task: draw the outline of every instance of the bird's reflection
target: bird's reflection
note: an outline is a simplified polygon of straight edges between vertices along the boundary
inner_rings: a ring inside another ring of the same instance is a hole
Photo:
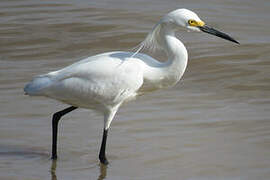
[[[50,173],[51,171],[51,180],[57,180],[57,177],[55,171],[56,173],[57,161],[56,160],[52,160],[51,168]]]
[[[52,160],[50,172],[51,174],[51,180],[57,180],[56,170],[57,168],[57,160]],[[97,180],[104,180],[106,178],[107,174],[107,166],[102,164],[99,165],[100,174]]]
[[[100,174],[97,180],[104,180],[106,178],[107,174],[107,166],[103,164],[100,163]]]

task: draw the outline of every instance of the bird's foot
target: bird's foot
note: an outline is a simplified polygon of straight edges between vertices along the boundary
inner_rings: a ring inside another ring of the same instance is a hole
[[[108,165],[109,163],[106,157],[99,157],[100,162],[105,165]]]
[[[57,160],[57,155],[52,155],[51,159],[53,160]]]

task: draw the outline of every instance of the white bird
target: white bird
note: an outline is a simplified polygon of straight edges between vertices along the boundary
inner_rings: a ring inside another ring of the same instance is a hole
[[[186,49],[182,42],[176,38],[175,33],[179,28],[186,28],[192,31],[205,32],[212,34],[236,43],[238,42],[226,34],[209,27],[192,11],[185,9],[177,9],[163,16],[146,38],[141,44],[137,52],[122,52],[124,51],[109,52],[89,57],[60,70],[36,77],[29,83],[25,86],[24,90],[27,95],[34,96],[45,96],[65,103],[71,106],[54,114],[52,120],[53,133],[52,154],[52,159],[57,159],[57,128],[60,118],[64,115],[78,108],[92,109],[100,112],[104,114],[104,126],[103,137],[99,155],[100,162],[104,164],[108,164],[105,152],[108,129],[118,109],[123,103],[133,99],[137,96],[145,93],[175,85],[183,75],[187,65],[188,59],[188,54]],[[139,53],[143,47],[154,48],[159,48],[166,52],[168,59],[166,62],[160,62],[145,54]]]

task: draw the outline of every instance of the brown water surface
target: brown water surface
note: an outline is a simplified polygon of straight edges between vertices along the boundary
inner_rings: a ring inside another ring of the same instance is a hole
[[[46,1],[24,0],[1,0],[0,5],[0,179],[18,179],[22,180],[37,179],[138,179],[157,180],[172,179],[195,180],[270,180],[270,22],[270,0],[246,0],[232,1],[209,0],[201,1],[151,0],[147,1],[137,0],[116,0],[112,1],[100,0],[80,0],[76,1],[66,0]],[[60,127],[59,158],[57,162],[50,161],[51,135],[51,114],[67,106],[55,101],[44,98],[31,98],[23,95],[23,87],[33,76],[61,68],[88,56],[107,51],[120,50],[130,50],[140,42],[162,15],[174,9],[183,7],[193,10],[210,25],[228,33],[241,42],[241,46],[206,34],[198,33],[179,32],[179,37],[187,47],[189,54],[189,65],[183,78],[176,87],[152,93],[122,107],[113,121],[108,141],[108,157],[111,163],[108,167],[100,166],[97,157],[101,140],[103,123],[102,116],[88,110],[80,109],[64,117]]]

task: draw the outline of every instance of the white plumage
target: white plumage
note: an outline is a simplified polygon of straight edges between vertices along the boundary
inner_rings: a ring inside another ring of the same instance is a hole
[[[43,75],[38,76],[25,86],[24,92],[31,96],[44,96],[61,101],[72,106],[77,107],[92,109],[96,110],[104,114],[104,130],[107,131],[114,116],[121,104],[134,98],[139,95],[159,89],[175,85],[183,75],[187,65],[188,55],[185,47],[175,36],[175,31],[182,27],[195,31],[203,31],[212,34],[214,29],[206,26],[195,13],[186,9],[178,9],[164,16],[149,34],[145,40],[141,44],[137,52],[110,52],[89,57],[60,70]],[[145,47],[154,49],[157,48],[161,49],[168,55],[168,60],[162,63],[145,54],[139,53],[140,50]],[[107,161],[104,153],[104,159],[100,158],[101,162],[106,164]],[[224,33],[218,37],[228,39],[229,36],[224,37]],[[215,33],[222,33],[215,30]]]

